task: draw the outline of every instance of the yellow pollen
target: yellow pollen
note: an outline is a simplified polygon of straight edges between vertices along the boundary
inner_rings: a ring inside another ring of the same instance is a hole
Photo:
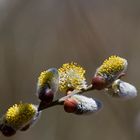
[[[44,71],[42,72],[41,72],[40,76],[38,78],[38,85],[42,87],[49,81],[50,81],[53,75],[53,73],[52,72]]]
[[[24,125],[33,118],[37,111],[37,108],[32,104],[24,103],[26,104],[21,103],[20,104],[16,104],[9,108],[7,112],[6,113],[5,117],[6,123],[16,129],[17,129],[23,126]]]
[[[75,90],[73,89],[79,90],[85,88],[86,86],[85,75],[84,77],[85,73],[85,70],[80,66],[76,63],[73,62],[69,63],[63,64],[61,68],[60,67],[58,71],[60,76],[59,87],[60,91],[67,92],[69,90]]]
[[[102,65],[100,66],[98,70],[98,74],[108,74],[106,75],[113,74],[117,74],[119,72],[123,71],[126,67],[127,62],[126,59],[122,58],[118,56],[112,56],[110,57],[104,61]]]

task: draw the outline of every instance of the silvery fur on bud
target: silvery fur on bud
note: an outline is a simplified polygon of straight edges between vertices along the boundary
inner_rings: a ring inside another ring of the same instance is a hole
[[[87,97],[82,95],[75,95],[70,98],[74,99],[77,103],[77,110],[73,113],[78,114],[80,115],[81,114],[90,114],[96,112],[101,109],[101,108],[102,105],[100,101],[90,98]]]
[[[129,99],[133,98],[137,96],[137,89],[133,85],[123,81],[119,79],[117,80],[113,83],[111,87],[106,90],[108,92],[106,93],[114,97],[119,97],[125,99]]]

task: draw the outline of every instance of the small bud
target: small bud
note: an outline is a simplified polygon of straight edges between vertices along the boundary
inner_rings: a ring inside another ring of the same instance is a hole
[[[41,91],[39,95],[39,99],[44,102],[49,103],[51,103],[53,100],[54,94],[51,89],[45,89]]]
[[[76,100],[70,98],[64,101],[64,110],[69,113],[74,113],[77,109],[77,105],[78,105],[76,101]]]
[[[106,81],[105,80],[102,76],[94,76],[92,79],[92,85],[94,89],[100,90],[104,89],[107,85]]]
[[[108,94],[114,97],[119,97],[125,99],[129,99],[133,98],[137,96],[137,92],[136,88],[132,85],[128,83],[118,79],[118,80],[115,81],[112,85],[112,86],[107,89],[107,94]]]
[[[16,135],[16,130],[14,130],[11,126],[3,125],[2,124],[0,131],[1,129],[2,134],[5,136],[9,137],[14,135],[15,133]]]
[[[64,108],[66,112],[71,113],[78,114],[76,115],[89,114],[94,113],[101,109],[101,103],[98,101],[91,98],[85,97],[87,96],[79,95],[75,95],[71,96],[68,100],[67,98],[64,102]]]

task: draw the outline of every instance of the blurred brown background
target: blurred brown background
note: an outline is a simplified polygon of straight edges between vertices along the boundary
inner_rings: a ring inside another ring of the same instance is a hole
[[[140,90],[139,85],[140,76],[139,71],[140,65],[139,61],[140,57],[139,53],[140,49],[140,0],[57,0],[0,0],[0,116],[4,113],[9,106],[20,101],[26,102],[39,103],[35,95],[37,77],[41,71],[53,67],[59,67],[66,62],[75,61],[84,67],[87,71],[86,77],[89,82],[97,67],[101,64],[104,59],[113,54],[121,56],[128,60],[129,64],[127,75],[124,80],[128,81],[136,86],[138,91]],[[61,107],[55,107],[44,111],[38,123],[27,132],[19,132],[8,140],[13,140],[67,140],[140,140],[140,99],[139,95],[135,99],[127,101],[120,101],[104,95],[97,91],[91,92],[87,95],[101,99],[105,107],[98,113],[90,116],[78,116],[65,113]],[[6,140],[8,139],[0,135],[0,140]]]

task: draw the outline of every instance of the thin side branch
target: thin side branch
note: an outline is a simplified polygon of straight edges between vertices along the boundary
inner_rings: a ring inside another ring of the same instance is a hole
[[[89,91],[94,90],[92,86],[93,85],[89,85],[86,89],[79,90],[75,90],[71,91],[68,95],[65,96],[50,103],[51,104],[46,104],[46,103],[41,101],[38,108],[38,111],[44,110],[51,107],[58,105],[63,105],[64,101],[72,96],[76,94],[81,94]]]

